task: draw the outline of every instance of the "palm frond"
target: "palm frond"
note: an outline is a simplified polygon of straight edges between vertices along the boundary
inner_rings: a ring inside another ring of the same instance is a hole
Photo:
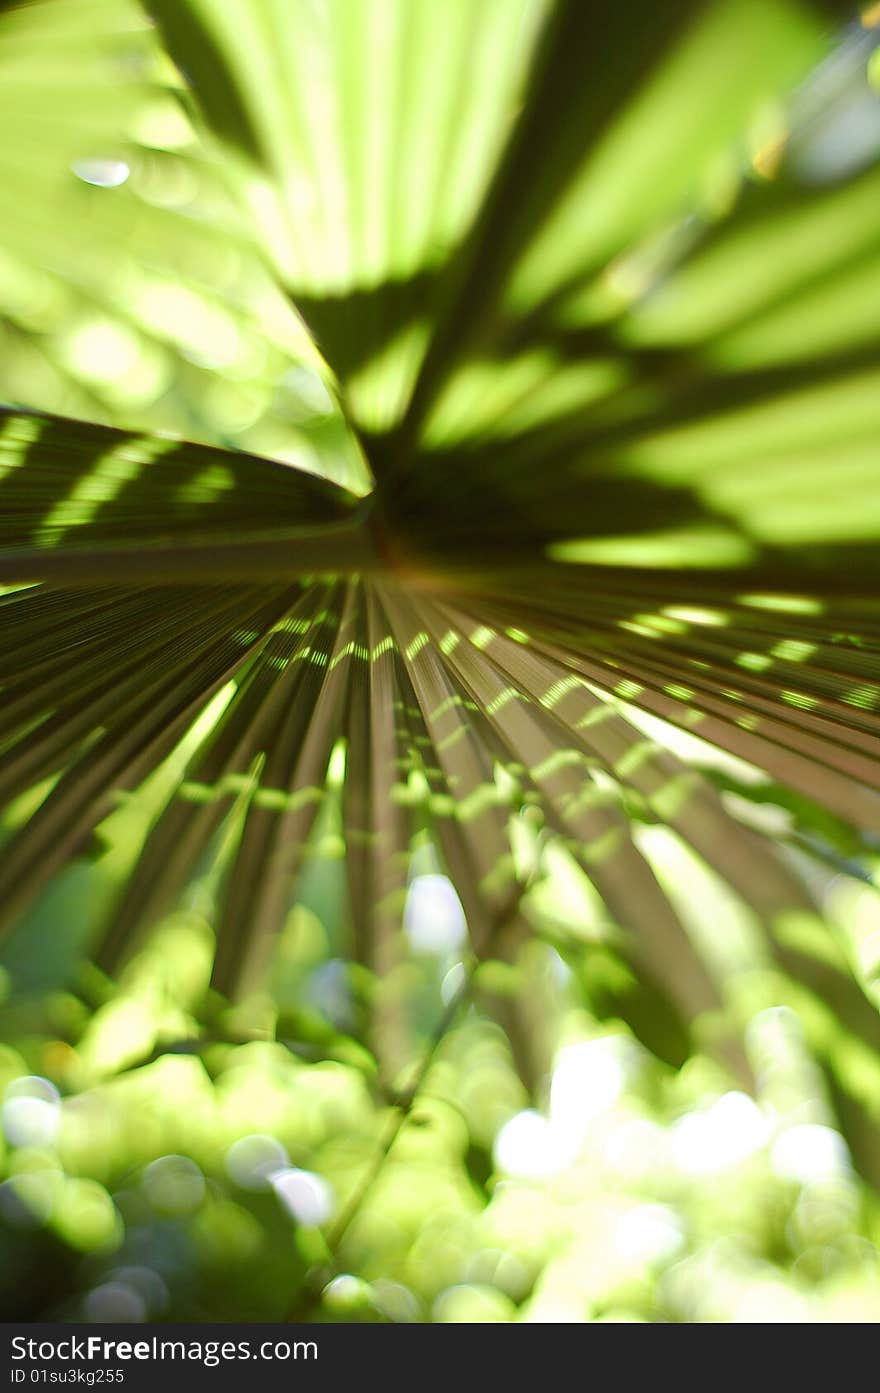
[[[369,479],[356,449],[347,449],[345,428],[322,382],[323,368],[293,308],[264,264],[264,255],[229,187],[224,162],[199,139],[185,108],[185,89],[140,5],[126,0],[44,0],[10,8],[0,27],[1,117],[7,136],[0,162],[4,235],[0,256],[0,399],[68,416],[181,435],[295,461],[318,454],[320,468],[348,486],[363,489]]]
[[[370,561],[367,539],[356,514],[358,497],[315,474],[280,463],[157,437],[150,437],[69,421],[0,411],[0,579],[15,583],[46,581],[71,584],[161,583],[200,579],[210,582],[301,574],[326,567],[337,535],[335,565],[345,570]]]
[[[294,306],[303,355],[338,393],[337,456],[305,452],[301,468],[238,451],[20,412],[5,414],[0,459],[0,577],[8,656],[2,661],[6,828],[0,899],[9,923],[129,794],[145,799],[146,826],[96,934],[95,952],[111,972],[176,905],[199,903],[216,929],[215,989],[241,995],[264,973],[276,937],[317,866],[350,908],[345,956],[389,981],[403,961],[407,888],[428,867],[450,879],[465,915],[472,963],[514,960],[526,934],[541,933],[589,975],[594,960],[593,1009],[620,1017],[670,1060],[707,1047],[747,1076],[739,1043],[749,971],[725,964],[656,866],[657,831],[719,883],[754,928],[754,965],[802,1004],[811,1042],[850,1104],[877,1109],[840,1041],[877,1052],[880,1025],[869,982],[825,921],[807,848],[833,817],[847,832],[851,865],[867,864],[880,832],[880,499],[877,319],[878,173],[868,157],[841,172],[815,149],[833,116],[812,98],[810,73],[833,43],[830,10],[792,0],[620,5],[514,0],[333,0],[321,7],[275,0],[152,0],[205,160],[222,154],[237,213]],[[585,905],[578,925],[546,911],[554,857],[571,866]],[[379,990],[373,1024],[374,1049],[393,1064],[404,1051]],[[762,799],[796,808],[796,844],[761,816]],[[872,34],[852,26],[841,44],[866,59]]]

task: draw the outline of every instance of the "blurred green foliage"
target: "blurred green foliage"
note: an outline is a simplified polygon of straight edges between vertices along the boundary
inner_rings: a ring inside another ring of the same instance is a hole
[[[378,982],[339,956],[345,929],[337,860],[316,858],[310,896],[294,910],[279,946],[267,991],[233,1008],[210,993],[211,932],[197,908],[171,917],[125,972],[117,988],[79,966],[74,947],[123,838],[120,826],[100,856],[57,889],[68,915],[69,957],[40,928],[40,910],[6,951],[0,1065],[5,1142],[0,1200],[0,1297],[6,1318],[95,1320],[218,1319],[349,1321],[875,1321],[880,1313],[880,1201],[854,1169],[797,1013],[772,1002],[776,983],[757,981],[753,963],[739,979],[749,1005],[746,1041],[758,1091],[749,1097],[725,1068],[698,1053],[680,1070],[659,1061],[619,1021],[599,1022],[589,1007],[608,985],[595,955],[586,976],[545,942],[527,944],[514,967],[488,963],[473,974],[466,999],[458,926],[436,877],[394,982]],[[397,1081],[382,1081],[359,1029],[377,992],[395,995],[409,1055]],[[827,875],[828,904],[875,946],[880,929],[880,894]],[[694,914],[711,923],[737,907],[696,883]],[[562,895],[534,920],[546,927],[565,910]],[[426,1058],[431,1063],[411,1104],[406,1085]]]

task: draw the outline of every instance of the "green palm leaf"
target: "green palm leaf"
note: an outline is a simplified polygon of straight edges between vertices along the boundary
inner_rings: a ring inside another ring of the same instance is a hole
[[[110,972],[176,906],[198,902],[216,931],[215,988],[240,995],[263,978],[276,936],[317,868],[350,906],[349,956],[379,980],[369,1031],[376,1054],[392,1076],[402,1053],[380,986],[403,962],[407,887],[426,865],[450,877],[464,911],[473,961],[515,960],[526,935],[541,933],[581,972],[593,1010],[622,1018],[668,1060],[708,1047],[747,1078],[738,1033],[760,990],[795,1006],[842,1096],[875,1112],[880,1019],[851,945],[824,922],[814,871],[816,854],[870,878],[880,829],[880,512],[878,322],[880,203],[872,151],[834,164],[835,103],[809,75],[832,44],[832,11],[793,0],[621,5],[520,0],[334,0],[321,6],[272,0],[153,0],[160,35],[137,31],[192,120],[193,144],[179,159],[223,183],[237,237],[292,308],[279,353],[323,381],[331,430],[297,447],[219,448],[215,424],[189,431],[209,444],[185,444],[168,402],[147,421],[118,401],[97,412],[35,392],[29,404],[117,422],[119,428],[9,410],[3,418],[0,469],[5,829],[0,900],[9,925],[127,798],[143,811],[141,834],[95,927],[94,953]],[[725,891],[753,932],[749,953],[732,964],[712,925],[693,922],[686,884],[671,885],[661,846]],[[60,7],[50,0],[0,21],[0,57],[19,23],[43,53]],[[104,189],[92,268],[114,266],[121,205]],[[216,243],[217,228],[155,224],[169,255]],[[42,275],[86,283],[58,238],[60,262],[27,248]],[[862,71],[874,45],[855,19],[841,50]],[[124,111],[161,85],[154,72],[114,94]],[[10,223],[8,255],[25,256],[25,214]],[[552,903],[560,865],[574,888],[568,907]],[[124,6],[67,4],[65,13],[122,15]],[[130,275],[147,275],[151,262],[129,238]],[[223,288],[207,279],[199,294],[216,307]]]

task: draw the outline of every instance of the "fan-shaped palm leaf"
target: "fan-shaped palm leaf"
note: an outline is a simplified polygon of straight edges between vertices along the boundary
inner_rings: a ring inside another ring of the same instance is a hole
[[[344,851],[354,957],[383,977],[399,962],[408,880],[424,858],[451,878],[464,910],[475,960],[508,956],[536,923],[567,954],[589,937],[628,970],[591,989],[594,1009],[625,1016],[655,1048],[680,1061],[693,1032],[744,1068],[719,1012],[738,996],[657,855],[658,833],[721,881],[765,935],[754,961],[775,965],[782,1000],[823,1002],[804,1018],[838,1085],[877,1109],[877,1067],[851,1069],[855,1039],[877,1052],[880,1020],[850,948],[822,920],[807,852],[867,873],[880,831],[880,508],[878,331],[880,186],[873,160],[880,117],[862,73],[873,47],[870,15],[836,34],[833,10],[792,0],[620,5],[510,0],[295,0],[154,0],[149,8],[182,75],[204,162],[221,160],[234,204],[313,339],[303,350],[337,396],[339,459],[310,454],[304,470],[228,450],[9,411],[0,448],[0,576],[6,584],[2,793],[8,807],[0,902],[10,923],[118,803],[150,778],[150,830],[105,921],[99,957],[110,969],[199,882],[211,885],[216,987],[231,993],[254,979],[314,860]],[[590,925],[540,910],[541,879],[561,856],[598,912]],[[859,145],[834,102],[839,65],[861,114]],[[377,1049],[396,1054],[377,1007]]]

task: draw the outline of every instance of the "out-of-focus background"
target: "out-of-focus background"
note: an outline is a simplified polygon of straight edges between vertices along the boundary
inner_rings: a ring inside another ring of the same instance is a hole
[[[135,799],[104,826],[106,841],[62,878],[3,949],[0,1068],[4,1144],[0,1190],[0,1299],[6,1317],[94,1320],[208,1319],[427,1320],[872,1321],[880,1317],[880,1205],[853,1166],[820,1074],[804,1048],[802,1002],[778,1006],[780,982],[751,957],[748,914],[669,834],[659,830],[650,855],[693,923],[732,956],[730,978],[759,1089],[750,1098],[718,1064],[699,1054],[678,1071],[647,1051],[621,1022],[599,1022],[590,1004],[626,987],[600,946],[579,952],[595,911],[586,880],[565,859],[530,909],[536,923],[560,942],[527,944],[515,966],[486,963],[462,1001],[464,920],[450,881],[430,868],[410,881],[405,917],[407,953],[390,981],[379,984],[341,959],[345,937],[344,874],[332,825],[316,843],[308,893],[290,917],[266,991],[234,1009],[218,999],[208,1029],[203,1025],[212,949],[209,883],[198,887],[191,909],[169,920],[126,971],[118,988],[77,968],[77,946],[142,836],[143,807]],[[431,1064],[401,1127],[358,1026],[381,988],[385,1012],[414,1067]],[[868,954],[880,940],[880,894],[828,873],[826,909]]]
[[[559,850],[554,876],[529,898],[528,913],[543,933],[512,964],[484,964],[465,985],[463,912],[453,889],[429,856],[410,882],[404,919],[407,950],[390,980],[379,983],[346,959],[344,872],[332,806],[314,840],[306,888],[285,929],[265,991],[234,1008],[209,994],[212,886],[208,876],[113,985],[81,964],[102,908],[125,878],[174,771],[163,765],[143,789],[120,804],[78,862],[55,881],[0,949],[0,1305],[5,1318],[116,1321],[303,1318],[330,1321],[873,1321],[880,1318],[880,1202],[853,1165],[823,1079],[805,1049],[804,1015],[817,1007],[792,999],[753,952],[748,911],[665,828],[642,828],[645,854],[692,929],[724,963],[758,1085],[754,1098],[706,1050],[678,1069],[646,1047],[596,1003],[636,989],[598,942],[596,896],[572,859]],[[176,92],[181,83],[135,3],[55,3],[0,12],[0,398],[9,403],[233,446],[327,471],[356,488],[361,465],[296,316],[240,222],[217,152],[202,149]],[[804,156],[806,176],[820,183],[880,150],[880,117],[865,77],[871,47],[849,32],[823,70]],[[865,865],[861,882],[814,863],[808,871],[826,909],[869,974],[880,959],[880,896]],[[379,1076],[360,1028],[377,995],[419,1089],[408,1108]],[[772,154],[773,111],[754,140]],[[854,1056],[850,1067],[871,1074],[877,1061]],[[834,1034],[831,1012],[811,1027]],[[4,832],[28,814],[16,806]]]
[[[306,1270],[326,1260],[324,1233],[372,1165],[388,1121],[368,1066],[344,1033],[351,1007],[324,923],[305,909],[299,948],[279,968],[298,1041],[207,1044],[195,1055],[165,1049],[159,1041],[188,1035],[188,1000],[204,982],[207,955],[197,916],[167,927],[157,951],[132,968],[123,997],[91,1010],[76,993],[49,985],[33,962],[29,989],[3,1012],[3,1179],[0,1197],[2,1300],[6,1318],[145,1321],[152,1319],[492,1320],[873,1321],[880,1315],[877,1200],[857,1178],[817,1078],[805,1060],[796,1016],[779,1007],[756,1013],[749,1030],[761,1086],[757,1100],[736,1089],[701,1059],[677,1073],[659,1066],[623,1029],[598,1029],[560,959],[536,954],[528,974],[555,1002],[551,1068],[536,1107],[528,1100],[500,1029],[475,1008],[450,1032],[416,1104],[315,1292],[301,1293]],[[450,928],[444,890],[418,887],[423,904],[412,926],[436,940],[409,968],[414,1034],[427,1026],[456,975],[455,955],[438,944]],[[310,1063],[304,1039],[339,1030],[333,1058]]]

